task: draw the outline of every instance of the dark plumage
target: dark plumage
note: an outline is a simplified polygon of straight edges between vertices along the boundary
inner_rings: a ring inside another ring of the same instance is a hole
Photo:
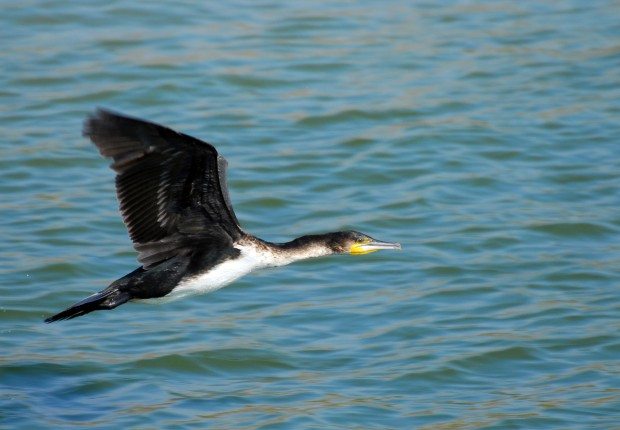
[[[74,318],[96,310],[112,309],[130,300],[138,299],[175,298],[194,293],[206,292],[222,287],[255,269],[286,264],[300,259],[339,253],[362,254],[380,249],[401,248],[399,244],[376,241],[358,232],[340,232],[301,237],[285,244],[268,243],[242,231],[231,205],[226,185],[226,162],[210,144],[157,124],[99,109],[85,121],[83,134],[95,144],[102,155],[112,159],[111,167],[116,173],[116,189],[122,215],[142,266],[114,282],[102,291],[92,295],[44,321],[49,322]]]

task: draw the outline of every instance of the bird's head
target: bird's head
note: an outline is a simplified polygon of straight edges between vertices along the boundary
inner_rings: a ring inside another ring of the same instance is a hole
[[[344,254],[361,255],[384,249],[401,249],[401,245],[397,243],[379,241],[369,236],[359,232],[353,231],[340,231],[342,232],[330,233],[327,243],[328,245],[334,253]]]

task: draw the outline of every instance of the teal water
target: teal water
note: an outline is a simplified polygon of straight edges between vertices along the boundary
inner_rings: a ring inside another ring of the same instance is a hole
[[[54,1],[4,2],[0,23],[0,291],[0,428],[371,429],[620,429],[620,60],[620,6],[616,1],[512,2],[370,2],[356,2],[170,2],[154,4],[114,1],[96,6]],[[164,305],[133,304],[48,326],[42,320],[136,267],[135,255],[116,208],[112,171],[80,134],[82,119],[98,105],[160,122],[214,143],[229,162],[229,187],[238,217],[247,230],[268,240],[284,241],[300,234],[354,228],[381,239],[402,242],[404,251],[319,259],[253,275],[215,293]]]

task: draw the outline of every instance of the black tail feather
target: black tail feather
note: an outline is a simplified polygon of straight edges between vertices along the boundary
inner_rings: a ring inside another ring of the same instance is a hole
[[[129,294],[122,292],[117,289],[107,289],[90,296],[59,313],[45,319],[45,323],[49,323],[61,320],[65,320],[75,318],[97,310],[103,310],[112,309],[130,300],[132,298]]]

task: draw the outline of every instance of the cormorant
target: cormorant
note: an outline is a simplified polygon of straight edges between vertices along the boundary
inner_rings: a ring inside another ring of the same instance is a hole
[[[226,161],[211,144],[154,123],[122,115],[108,110],[99,109],[85,120],[83,132],[97,147],[102,155],[112,159],[111,167],[116,173],[116,190],[122,216],[142,266],[113,282],[105,289],[88,297],[65,310],[46,319],[47,323],[77,317],[97,310],[112,309],[131,300],[162,298],[178,298],[192,294],[209,292],[220,288],[256,269],[284,265],[303,259],[343,253],[364,254],[383,249],[401,249],[398,243],[381,242],[357,231],[347,231],[303,236],[286,243],[270,243],[247,233],[241,228],[230,203],[226,185]]]

